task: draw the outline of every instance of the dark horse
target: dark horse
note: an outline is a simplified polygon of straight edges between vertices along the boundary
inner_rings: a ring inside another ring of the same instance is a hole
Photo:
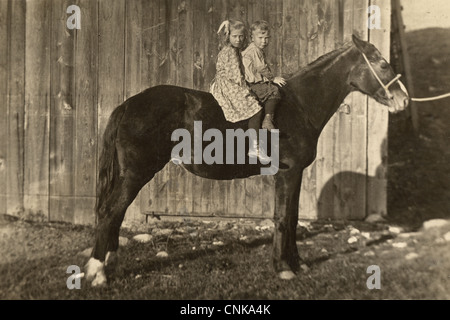
[[[275,200],[273,250],[273,262],[275,270],[281,279],[291,279],[299,269],[300,259],[296,244],[296,228],[298,221],[298,206],[303,170],[315,160],[318,139],[324,127],[348,94],[356,90],[368,95],[394,112],[403,110],[408,104],[409,98],[401,83],[393,81],[390,91],[382,86],[396,78],[392,68],[373,45],[354,36],[352,42],[319,58],[289,79],[281,91],[283,97],[277,112],[277,124],[280,131],[279,154],[280,167],[274,176],[275,184]],[[179,128],[187,129],[193,137],[194,121],[201,121],[204,129],[215,128],[224,133],[226,129],[247,129],[247,121],[232,123],[226,121],[219,105],[210,93],[174,86],[162,85],[150,88],[130,98],[113,111],[104,134],[103,150],[100,158],[98,196],[96,211],[98,218],[96,238],[91,257],[86,266],[86,277],[95,286],[106,284],[104,266],[108,264],[109,257],[118,250],[119,231],[126,211],[142,187],[171,160],[171,151],[177,143],[171,140],[172,133]],[[247,177],[260,174],[261,164],[203,164],[183,164],[184,168],[196,175],[211,179],[224,180]]]

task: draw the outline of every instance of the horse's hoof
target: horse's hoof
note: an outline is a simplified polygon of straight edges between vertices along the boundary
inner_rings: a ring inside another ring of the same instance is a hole
[[[93,281],[92,280],[91,286],[94,287],[100,288],[101,287],[105,287],[107,283],[107,280],[105,275],[104,272],[99,272],[101,273],[98,273]]]
[[[92,281],[92,286],[95,287],[106,285],[106,276],[104,270],[104,263],[103,263],[96,259],[91,257],[87,263],[85,267],[85,277],[87,281]]]
[[[291,271],[283,271],[278,274],[280,279],[285,280],[291,280],[296,277],[295,273],[294,273]]]

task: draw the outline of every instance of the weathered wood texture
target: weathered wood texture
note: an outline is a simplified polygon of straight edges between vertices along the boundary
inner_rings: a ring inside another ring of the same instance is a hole
[[[387,191],[387,185],[388,129],[388,110],[371,98],[369,99],[367,113],[367,175],[368,179],[367,184],[367,214],[372,214],[387,215],[386,199]],[[380,51],[383,56],[389,61],[390,50],[391,0],[370,0],[370,4],[379,6],[381,10],[381,29],[370,29],[369,39]]]
[[[156,84],[173,84],[207,91],[214,74],[219,45],[216,32],[221,22],[228,18],[240,19],[249,24],[258,19],[267,20],[271,27],[271,43],[267,50],[268,62],[275,74],[288,75],[351,39],[352,32],[370,40],[388,57],[390,6],[389,1],[366,0],[138,0],[0,0],[0,121],[0,212],[20,216],[29,216],[91,225],[95,220],[94,210],[98,155],[107,121],[114,108],[130,96]],[[362,94],[354,93],[345,98],[351,113],[339,112],[330,120],[319,142],[317,159],[304,173],[300,205],[300,217],[305,219],[328,218],[362,219],[369,213],[386,213],[386,174],[387,112]],[[144,213],[196,216],[272,217],[274,206],[274,184],[271,176],[229,181],[214,181],[197,177],[170,163],[144,187],[128,210],[126,221],[144,221]],[[371,4],[379,5],[382,11],[382,30],[367,30],[367,7]],[[67,7],[73,3],[81,8],[81,30],[66,28]]]

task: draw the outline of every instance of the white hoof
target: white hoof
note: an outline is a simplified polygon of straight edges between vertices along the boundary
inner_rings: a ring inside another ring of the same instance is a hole
[[[96,287],[105,285],[106,283],[106,276],[104,270],[104,263],[103,263],[96,259],[91,257],[85,267],[85,276],[86,280],[91,281],[92,281],[92,286]]]
[[[294,273],[291,271],[283,271],[279,273],[279,278],[283,280],[291,280],[296,277],[295,273]]]
[[[103,271],[98,273],[97,274],[94,280],[92,281],[91,286],[94,287],[101,287],[106,286],[107,281],[105,273]]]

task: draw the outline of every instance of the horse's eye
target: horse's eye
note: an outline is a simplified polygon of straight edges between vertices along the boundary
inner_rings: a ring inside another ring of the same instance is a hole
[[[390,66],[389,65],[386,61],[382,61],[380,65],[380,66],[382,69],[386,69]]]

